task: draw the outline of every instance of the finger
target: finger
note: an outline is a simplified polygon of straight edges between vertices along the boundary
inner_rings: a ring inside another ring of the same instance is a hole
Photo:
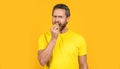
[[[54,28],[57,30],[60,28],[56,27]]]
[[[54,24],[53,27],[59,26],[58,27],[60,26],[58,24]]]
[[[55,30],[59,30],[59,27],[55,27]]]
[[[51,26],[55,29],[59,29],[59,27],[60,26],[56,25]]]

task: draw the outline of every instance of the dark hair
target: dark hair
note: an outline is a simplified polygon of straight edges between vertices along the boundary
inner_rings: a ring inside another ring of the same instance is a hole
[[[70,10],[67,5],[63,4],[56,4],[53,8],[52,12],[52,16],[55,9],[63,9],[67,12],[65,13],[68,18],[70,15]]]

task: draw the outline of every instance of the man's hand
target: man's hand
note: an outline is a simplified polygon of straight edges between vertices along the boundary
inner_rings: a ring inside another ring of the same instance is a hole
[[[51,28],[52,39],[57,39],[60,32],[59,29],[60,29],[58,24],[54,24]]]

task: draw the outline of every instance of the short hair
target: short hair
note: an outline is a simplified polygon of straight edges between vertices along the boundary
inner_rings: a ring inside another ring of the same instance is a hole
[[[67,5],[63,4],[56,4],[53,8],[52,13],[52,17],[53,15],[53,13],[55,9],[64,9],[66,11],[65,14],[68,18],[70,15],[70,10]]]

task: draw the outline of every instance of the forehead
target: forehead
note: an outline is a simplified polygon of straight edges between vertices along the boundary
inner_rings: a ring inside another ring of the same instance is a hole
[[[67,12],[63,9],[55,9],[53,13],[53,15],[65,15],[65,12]]]

